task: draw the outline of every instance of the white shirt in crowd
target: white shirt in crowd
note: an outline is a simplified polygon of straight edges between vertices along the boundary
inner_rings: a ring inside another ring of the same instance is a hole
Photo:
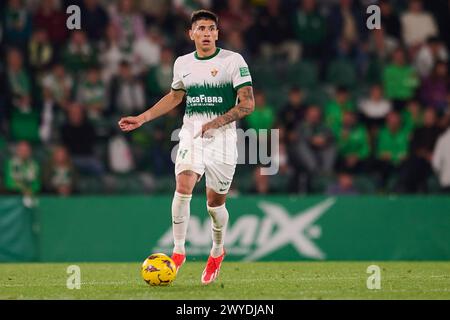
[[[432,160],[432,164],[433,168],[438,176],[441,187],[450,187],[450,128],[448,128],[439,138],[436,144],[433,154]]]
[[[392,109],[391,102],[385,99],[376,100],[370,99],[364,99],[362,100],[361,100],[358,107],[362,114],[371,119],[381,119],[385,117],[391,110]]]
[[[414,65],[420,76],[420,77],[424,78],[429,76],[436,62],[436,58],[433,55],[431,50],[429,46],[425,45],[419,49],[414,62]],[[448,54],[444,45],[439,50],[437,54],[437,59],[445,61],[449,60],[448,59]]]
[[[425,42],[429,37],[438,35],[438,30],[434,19],[429,13],[425,12],[418,13],[406,12],[401,16],[402,34],[404,42],[408,46],[412,46],[421,44]]]
[[[139,73],[144,71],[150,67],[154,66],[160,63],[160,58],[161,48],[159,44],[152,41],[147,37],[143,37],[135,42],[133,45],[133,51],[134,73]]]
[[[117,44],[107,47],[107,45],[103,43],[101,50],[100,57],[100,61],[102,65],[102,79],[105,83],[109,83],[114,76],[118,74],[120,62],[124,60],[129,61],[130,57],[122,52],[120,48]]]

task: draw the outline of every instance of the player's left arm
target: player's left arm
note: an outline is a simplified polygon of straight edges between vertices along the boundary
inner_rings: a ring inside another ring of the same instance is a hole
[[[243,118],[250,114],[254,111],[255,105],[252,86],[245,86],[237,90],[237,94],[239,99],[239,103],[228,111],[228,112],[222,115],[207,123],[202,126],[201,136],[203,137],[204,133],[208,131],[208,130],[217,129],[223,126]]]

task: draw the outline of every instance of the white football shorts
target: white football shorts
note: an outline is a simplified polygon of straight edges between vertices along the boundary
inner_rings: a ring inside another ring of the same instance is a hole
[[[231,186],[237,162],[237,148],[235,139],[207,138],[199,137],[195,139],[189,138],[181,138],[175,164],[175,173],[176,177],[181,172],[190,170],[200,175],[199,182],[204,173],[206,177],[206,186],[219,194],[227,194]]]

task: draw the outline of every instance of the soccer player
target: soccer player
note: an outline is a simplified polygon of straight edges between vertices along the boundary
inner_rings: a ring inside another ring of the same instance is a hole
[[[206,183],[207,211],[211,217],[212,238],[213,243],[207,263],[201,278],[202,284],[209,284],[217,278],[225,255],[224,241],[229,215],[225,205],[226,197],[232,182],[237,160],[237,138],[235,121],[249,115],[254,109],[254,101],[251,76],[247,65],[240,54],[219,48],[215,45],[218,38],[218,17],[210,11],[200,10],[192,14],[191,20],[190,39],[194,41],[196,50],[186,55],[178,57],[174,64],[172,90],[152,107],[138,116],[122,118],[119,122],[120,129],[126,132],[136,129],[145,123],[165,114],[180,104],[186,94],[186,108],[182,127],[179,135],[180,141],[175,164],[176,188],[172,204],[172,214],[174,245],[172,258],[179,269],[186,260],[185,241],[190,214],[190,203],[195,185],[205,173]]]

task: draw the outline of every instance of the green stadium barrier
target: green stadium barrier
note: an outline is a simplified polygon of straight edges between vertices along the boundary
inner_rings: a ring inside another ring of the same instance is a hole
[[[36,235],[33,226],[34,214],[32,210],[25,207],[21,197],[10,197],[8,198],[0,198],[0,262],[13,262],[32,261],[37,258],[37,246]]]
[[[366,196],[330,198],[325,197],[255,196],[243,196],[228,199],[227,206],[231,216],[226,238],[227,260],[382,260],[450,260],[450,198],[441,196],[407,197],[388,197]],[[170,253],[172,248],[171,229],[171,196],[148,196],[75,197],[69,198],[41,197],[37,213],[39,227],[39,261],[140,261],[153,252]],[[194,196],[191,205],[191,218],[188,232],[187,245],[188,259],[205,259],[211,246],[210,224],[204,196]],[[0,233],[0,247],[4,248],[9,243],[3,243],[4,238]]]

